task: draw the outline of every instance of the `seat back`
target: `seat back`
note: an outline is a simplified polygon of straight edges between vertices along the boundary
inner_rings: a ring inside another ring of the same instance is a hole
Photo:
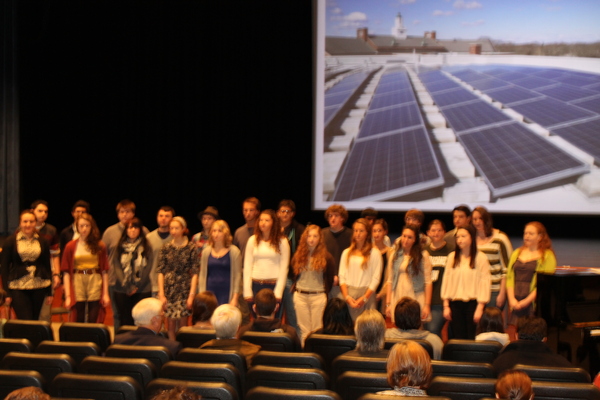
[[[324,370],[325,367],[323,359],[318,353],[302,352],[298,353],[294,352],[286,352],[266,351],[260,350],[253,358],[253,365],[263,365],[284,367],[293,368],[314,368]]]
[[[319,389],[327,389],[329,381],[327,374],[321,370],[312,368],[286,368],[258,365],[250,368],[246,375],[246,380],[247,390],[260,386],[279,388],[296,389],[312,390]]]
[[[129,376],[99,375],[93,375],[70,373],[61,373],[54,378],[50,385],[49,394],[54,397],[73,398],[104,400],[142,400],[142,390],[140,386],[134,379]]]
[[[114,336],[118,335],[119,334],[125,333],[137,330],[138,327],[134,325],[121,325],[115,333],[114,331]]]
[[[372,393],[368,393],[363,395],[357,400],[397,400],[399,396],[393,395],[385,395]],[[422,398],[429,400],[451,400],[451,399],[447,397],[433,396],[427,396]],[[479,399],[482,400],[486,400],[484,399]],[[496,400],[498,399],[494,399],[492,400]]]
[[[337,335],[315,334],[311,334],[306,338],[305,345],[305,352],[313,352],[319,354],[323,359],[325,363],[325,369],[329,372],[333,361],[336,357],[348,351],[356,349],[356,337],[349,335]]]
[[[158,372],[165,363],[173,359],[173,358],[169,350],[163,346],[147,346],[129,345],[113,344],[107,348],[105,356],[107,357],[128,358],[143,358],[147,359],[155,365]]]
[[[427,351],[430,356],[431,359],[433,359],[433,348],[431,344],[427,341],[423,339],[410,339],[410,340],[415,342],[419,344]],[[386,338],[385,341],[384,345],[384,349],[391,349],[395,344],[400,343],[408,339],[396,339]]]
[[[68,322],[62,324],[59,329],[59,341],[86,342],[92,342],[97,344],[100,349],[101,354],[103,354],[111,343],[110,333],[108,328],[105,324],[95,323],[84,323]]]
[[[208,382],[184,381],[161,378],[157,378],[149,383],[146,389],[146,398],[150,399],[158,393],[164,390],[168,390],[173,388],[182,386],[191,391],[201,396],[202,400],[239,400],[238,394],[231,385],[221,382]]]
[[[356,371],[346,371],[337,378],[336,387],[336,392],[345,400],[356,400],[361,396],[368,393],[377,393],[377,392],[390,389],[387,382],[387,374],[385,373],[362,372]]]
[[[13,370],[31,370],[39,372],[48,384],[60,373],[65,372],[73,372],[74,368],[74,362],[72,358],[66,354],[48,354],[26,353],[10,352],[3,358],[1,363],[2,369]]]
[[[247,393],[245,399],[248,400],[322,400],[342,400],[338,394],[329,390],[311,390],[289,389],[275,388],[259,386],[252,389]]]
[[[331,378],[332,390],[336,390],[336,382],[339,376],[348,371],[355,371],[377,373],[386,373],[387,358],[353,356],[349,355],[340,355],[333,361],[330,376]]]
[[[478,400],[485,397],[495,397],[495,386],[496,379],[486,378],[472,378],[466,379],[462,377],[452,377],[438,376],[433,378],[427,390],[428,395],[433,396],[444,396],[454,400]]]
[[[39,343],[45,340],[54,340],[54,338],[50,323],[46,321],[13,320],[8,320],[4,325],[3,329],[4,337],[9,338],[27,339],[30,341],[32,348],[36,348]]]
[[[245,377],[247,369],[246,360],[243,354],[237,351],[233,350],[205,349],[183,348],[178,354],[176,358],[177,361],[198,363],[227,363],[232,365],[238,370],[240,377],[240,384],[242,388],[245,388]]]
[[[293,352],[297,350],[294,342],[292,338],[288,333],[268,332],[247,331],[242,335],[241,339],[257,345],[260,345],[262,349],[270,351]]]
[[[503,347],[499,342],[493,341],[481,341],[458,339],[450,339],[444,346],[442,354],[442,360],[455,361],[482,362],[492,364],[499,352]]]
[[[28,339],[20,338],[0,338],[0,361],[4,356],[4,355],[10,352],[20,352],[31,353],[33,349],[31,343]]]
[[[595,400],[600,399],[600,389],[591,384],[585,383],[561,382],[548,382],[533,381],[533,390],[536,400],[566,400],[570,399],[585,400]]]
[[[46,381],[39,372],[31,370],[6,370],[0,369],[0,398],[4,399],[8,394],[15,390],[26,387],[32,387],[30,386],[41,388],[45,387]]]
[[[431,363],[432,367],[433,377],[438,376],[470,377],[481,378],[495,378],[496,375],[492,365],[488,363],[462,362],[454,361],[446,361],[432,360]]]
[[[229,363],[197,363],[178,361],[169,361],[161,367],[160,378],[188,381],[209,382],[223,382],[229,384],[239,393],[243,393],[243,388],[241,384],[240,371]]]
[[[590,374],[581,368],[553,367],[544,367],[529,365],[517,364],[512,368],[525,372],[532,380],[539,381],[570,382],[587,383],[591,383]]]
[[[143,391],[147,384],[158,376],[157,370],[154,364],[148,360],[143,358],[133,358],[129,359],[112,357],[88,356],[83,360],[78,369],[79,373],[91,375],[113,375],[130,376],[138,382]]]
[[[43,341],[36,347],[36,353],[47,354],[67,354],[73,358],[76,370],[86,356],[97,356],[101,354],[98,345],[92,342],[67,342]]]
[[[192,327],[181,327],[176,334],[176,340],[180,342],[183,348],[189,347],[192,348],[197,348],[209,340],[216,339],[216,335],[215,330],[211,329],[200,329]]]

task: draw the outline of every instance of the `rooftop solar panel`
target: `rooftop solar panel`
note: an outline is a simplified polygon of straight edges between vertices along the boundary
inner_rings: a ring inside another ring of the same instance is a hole
[[[358,72],[360,73],[355,73],[344,78],[339,82],[325,92],[324,102],[325,100],[324,125],[326,126],[334,119],[338,112],[346,103],[368,76],[367,72]]]
[[[333,94],[328,95],[324,97],[324,103],[325,107],[334,106],[334,105],[338,105],[344,102],[352,95],[353,91],[344,91],[342,92],[337,92]]]
[[[446,77],[446,79],[444,80],[439,80],[425,83],[425,85],[427,89],[430,93],[434,93],[434,92],[463,87],[454,81]]]
[[[410,103],[399,106],[368,112],[363,121],[358,137],[363,138],[379,134],[396,131],[414,126],[420,126],[423,122],[419,109],[416,103]]]
[[[575,106],[580,107],[598,114],[600,114],[600,97],[597,97],[592,99],[581,101],[572,102],[571,104]]]
[[[565,73],[565,71],[556,69],[547,69],[537,72],[535,72],[535,76],[537,77],[551,79],[557,78],[563,76]]]
[[[530,120],[548,128],[558,124],[574,121],[595,115],[590,112],[574,106],[566,104],[563,102],[549,98],[546,98],[516,105],[510,107]]]
[[[500,197],[581,174],[588,171],[588,167],[553,144],[529,130],[521,124],[516,122],[511,124],[476,131],[459,136],[460,141],[471,158],[479,173],[483,176],[495,197]]]
[[[549,79],[539,78],[535,76],[530,77],[512,81],[513,84],[520,86],[527,89],[535,89],[549,86],[557,84],[557,82]]]
[[[588,98],[599,94],[593,91],[592,91],[565,84],[559,84],[558,86],[554,86],[549,88],[539,89],[535,90],[538,92],[553,98],[559,100],[566,102],[581,99]]]
[[[394,82],[405,85],[405,86],[410,87],[410,82],[409,80],[406,72],[395,72],[393,73],[389,73],[385,74],[380,78],[379,83],[380,84],[384,84],[392,82]]]
[[[488,78],[490,79],[476,81],[474,82],[470,82],[470,85],[479,90],[484,91],[505,87],[511,84],[500,79],[494,78]]]
[[[412,89],[412,86],[408,83],[401,82],[395,81],[390,81],[392,82],[382,83],[380,82],[377,87],[375,91],[376,94],[379,94],[391,92],[402,90]]]
[[[486,92],[487,95],[491,97],[495,100],[507,106],[511,104],[526,100],[543,97],[543,95],[533,91],[514,86],[507,86],[509,87],[502,88],[495,90]]]
[[[465,82],[470,82],[489,78],[489,76],[473,70],[467,69],[469,70],[463,70],[451,73],[453,75],[458,78]]]
[[[414,129],[399,133],[380,136],[366,140],[357,140],[354,145],[338,178],[338,182],[333,197],[333,201],[362,200],[382,200],[397,197],[440,186],[444,183],[439,166],[432,149],[426,130],[422,126]]]
[[[470,103],[454,107],[441,109],[443,114],[449,124],[455,132],[459,133],[473,128],[480,127],[501,122],[509,121],[510,117],[483,100],[475,103]]]
[[[593,156],[596,164],[600,164],[600,119],[594,119],[594,120],[572,125],[551,131],[555,134],[563,138],[587,153]]]
[[[554,79],[555,81],[568,84],[574,86],[581,87],[592,84],[597,82],[597,80],[592,79],[589,77],[580,76],[572,74],[559,77]]]
[[[419,74],[419,78],[424,84],[426,83],[433,82],[441,80],[448,80],[448,77],[438,70],[434,71],[432,71],[424,72]]]
[[[511,81],[528,77],[529,75],[525,73],[521,72],[513,71],[508,71],[505,73],[496,75],[496,77],[505,81]]]
[[[469,91],[463,88],[459,88],[453,90],[433,93],[431,94],[437,106],[441,108],[447,106],[451,105],[455,105],[466,102],[476,100],[480,100],[480,98]]]
[[[401,90],[392,92],[380,94],[376,93],[373,97],[368,111],[372,111],[378,109],[412,102],[416,101],[414,94],[411,90]]]

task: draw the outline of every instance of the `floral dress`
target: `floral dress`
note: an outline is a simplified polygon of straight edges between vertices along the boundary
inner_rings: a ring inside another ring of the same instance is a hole
[[[164,275],[164,293],[167,300],[167,309],[164,315],[169,318],[179,318],[189,316],[190,312],[185,305],[190,292],[191,286],[191,282],[193,275],[199,273],[199,261],[198,254],[199,250],[195,243],[190,242],[186,245],[181,247],[168,243],[163,246],[160,252],[157,272]]]

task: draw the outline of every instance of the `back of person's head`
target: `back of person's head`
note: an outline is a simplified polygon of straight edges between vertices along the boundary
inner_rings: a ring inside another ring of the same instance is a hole
[[[517,325],[517,336],[519,340],[525,340],[544,341],[547,335],[547,325],[544,319],[537,317],[523,317],[518,320]]]
[[[397,302],[394,312],[395,324],[400,330],[420,329],[421,325],[421,312],[419,303],[415,300],[409,297],[403,297]]]
[[[40,388],[31,386],[33,387],[26,387],[14,390],[5,397],[5,400],[49,400],[51,399],[50,395],[49,395],[44,392]]]
[[[370,207],[369,208],[363,209],[361,212],[361,218],[367,218],[376,219],[378,216],[378,211]]]
[[[255,296],[254,303],[255,301],[256,311],[257,315],[265,317],[271,316],[274,312],[277,304],[277,300],[272,290],[267,288],[263,288]]]
[[[240,310],[235,306],[228,304],[223,304],[216,308],[210,320],[215,330],[217,339],[223,339],[234,338],[241,323],[242,317]]]
[[[323,333],[335,335],[353,335],[353,322],[348,309],[347,303],[339,298],[338,297],[329,300],[325,308],[323,316]]]
[[[500,374],[495,385],[495,392],[497,398],[513,400],[530,400],[534,398],[534,396],[531,379],[525,372],[511,369],[505,371]]]
[[[500,309],[496,307],[486,307],[482,315],[478,324],[476,333],[478,334],[488,332],[495,332],[504,333],[504,326],[502,313]]]
[[[166,389],[161,391],[151,398],[151,400],[200,400],[201,396],[194,392],[182,386],[180,386],[170,389]]]
[[[133,307],[132,311],[132,315],[134,322],[136,326],[141,326],[150,325],[153,317],[162,315],[163,306],[162,302],[155,298],[150,297],[141,300]]]
[[[356,320],[354,329],[357,341],[356,349],[362,352],[376,352],[384,348],[385,340],[384,336],[386,327],[384,318],[379,311],[372,309],[368,309],[363,312]]]
[[[427,388],[430,382],[432,374],[432,370],[430,357],[427,351],[419,344],[411,340],[407,340],[396,344],[391,349],[387,359],[387,376],[388,384],[392,387],[404,387],[408,386],[417,387],[422,389]]]
[[[197,294],[194,298],[192,305],[192,323],[202,322],[209,321],[214,311],[218,307],[218,302],[216,297],[213,292],[209,291],[205,291]]]

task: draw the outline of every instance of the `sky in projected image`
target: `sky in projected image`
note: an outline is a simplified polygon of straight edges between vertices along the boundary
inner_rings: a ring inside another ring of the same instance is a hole
[[[507,1],[485,0],[399,0],[393,1],[317,0],[316,92],[314,208],[321,209],[340,202],[353,211],[371,206],[383,211],[400,211],[415,207],[428,211],[450,211],[456,204],[483,205],[494,212],[523,213],[600,214],[600,58],[527,56],[501,52],[497,47],[499,43],[525,44],[586,43],[588,47],[600,44],[600,1],[542,0]],[[474,45],[481,46],[481,55],[468,54]],[[402,26],[395,20],[399,12],[402,17]]]
[[[591,42],[600,41],[600,30],[597,25],[600,14],[600,1],[593,0],[411,0],[381,1],[347,0],[327,0],[326,5],[326,36],[355,36],[357,27],[368,26],[371,34],[389,34],[394,23],[393,18],[399,11],[403,15],[405,25],[408,29],[409,35],[415,35],[427,31],[435,30],[443,37],[449,39],[457,38],[468,39],[483,37],[518,43],[535,42],[545,43],[556,42]]]

